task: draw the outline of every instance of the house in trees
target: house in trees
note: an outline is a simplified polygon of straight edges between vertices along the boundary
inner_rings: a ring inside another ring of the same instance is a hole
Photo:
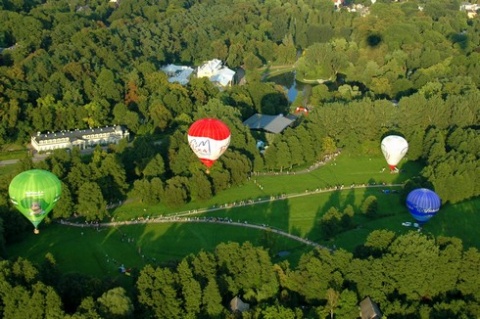
[[[466,12],[469,19],[471,19],[475,17],[480,9],[480,4],[472,4],[469,2],[462,2],[460,5],[460,11]]]
[[[265,131],[271,133],[281,133],[284,129],[293,124],[297,117],[293,115],[289,115],[285,116],[283,114],[275,115],[266,115],[257,113],[253,115],[242,123],[250,128],[248,129],[255,130],[260,130]]]
[[[344,0],[333,0],[334,6],[337,11],[343,4]]]
[[[170,64],[166,66],[161,68],[162,71],[167,74],[169,83],[174,83],[176,82],[181,84],[182,85],[186,85],[189,81],[189,79],[194,70],[193,68],[186,66],[179,66],[172,64]]]
[[[204,64],[198,67],[196,72],[198,78],[204,77],[208,77],[211,82],[220,87],[232,86],[235,73],[236,72],[223,65],[221,61],[217,59],[213,59],[204,63]]]
[[[44,134],[39,132],[34,136],[31,137],[31,146],[38,152],[55,150],[56,149],[71,149],[75,147],[82,149],[99,145],[117,144],[122,139],[129,137],[129,131],[120,125],[116,126],[86,129],[82,130],[51,132]]]
[[[249,304],[244,302],[237,296],[233,298],[230,303],[230,307],[232,312],[238,312],[236,311],[243,312],[249,310]]]
[[[371,298],[367,296],[367,297],[362,300],[359,304],[360,310],[360,317],[363,319],[379,319],[383,316],[377,304],[371,300]]]
[[[217,59],[213,59],[196,68],[196,76],[199,78],[206,77],[219,88],[227,87],[232,85],[234,81],[235,71],[232,70],[223,65],[221,61]],[[169,64],[161,68],[162,71],[167,74],[169,83],[177,82],[185,86],[189,81],[190,77],[195,70],[193,68],[186,66],[178,66],[173,64]]]
[[[370,8],[361,4],[353,4],[347,8],[348,13],[349,12],[358,13],[363,17],[368,16],[370,13]]]

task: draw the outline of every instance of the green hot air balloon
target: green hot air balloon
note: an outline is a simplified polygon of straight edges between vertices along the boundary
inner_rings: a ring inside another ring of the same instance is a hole
[[[39,224],[53,208],[60,197],[61,193],[61,183],[57,176],[48,171],[36,169],[32,169],[21,173],[14,177],[9,186],[9,193],[10,199],[14,206],[34,225],[36,234],[39,232],[37,228]]]

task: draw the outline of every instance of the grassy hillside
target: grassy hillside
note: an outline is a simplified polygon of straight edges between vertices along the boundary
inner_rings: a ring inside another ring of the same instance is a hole
[[[387,229],[400,233],[415,230],[401,225],[402,221],[413,221],[397,193],[384,194],[381,189],[401,189],[388,185],[402,183],[420,170],[419,164],[405,161],[401,164],[402,174],[390,174],[388,170],[383,171],[384,161],[381,157],[358,157],[342,153],[336,160],[306,174],[264,175],[251,178],[245,185],[230,189],[204,203],[194,202],[179,209],[168,208],[161,205],[149,207],[132,200],[112,211],[112,215],[116,221],[135,219],[140,216],[150,217],[180,214],[197,209],[199,213],[196,217],[220,217],[251,224],[266,225],[329,246],[351,250],[365,239],[373,229]],[[42,261],[46,253],[50,252],[54,255],[61,270],[68,272],[74,271],[102,276],[107,275],[118,276],[118,266],[123,264],[127,267],[141,268],[147,263],[162,265],[201,250],[211,251],[219,243],[225,241],[247,241],[268,248],[274,257],[281,251],[289,251],[289,255],[285,257],[295,264],[301,254],[312,248],[300,243],[267,231],[214,223],[173,223],[139,224],[99,229],[74,227],[55,224],[41,226],[41,235],[27,235],[23,241],[8,247],[10,257],[22,256],[38,262]],[[476,213],[480,205],[479,199],[457,205],[444,207],[426,226],[423,231],[438,235],[460,237],[467,246],[480,247],[476,227],[480,219]],[[320,218],[331,206],[343,211],[347,204],[355,208],[355,228],[340,234],[328,242],[323,242],[319,224]],[[360,206],[364,199],[371,195],[377,196],[380,218],[370,220],[360,214]],[[338,185],[344,185],[342,190],[334,189]],[[350,188],[353,183],[360,188]],[[246,205],[239,205],[243,200]],[[206,210],[214,207],[213,211]]]

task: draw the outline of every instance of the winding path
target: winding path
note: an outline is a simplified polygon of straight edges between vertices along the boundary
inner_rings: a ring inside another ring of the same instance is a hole
[[[241,227],[247,227],[272,232],[310,246],[331,250],[331,249],[309,240],[289,233],[285,231],[266,225],[251,224],[246,221],[242,222],[234,222],[230,219],[224,218],[218,218],[198,217],[197,215],[209,212],[219,211],[235,207],[251,206],[258,204],[284,200],[291,198],[295,198],[317,194],[337,191],[341,191],[344,187],[319,189],[312,191],[308,191],[301,193],[288,194],[255,200],[243,201],[236,203],[222,205],[218,207],[198,209],[176,213],[174,216],[160,216],[143,218],[139,218],[135,220],[125,221],[94,223],[90,224],[86,223],[76,223],[62,220],[58,222],[63,225],[67,225],[77,227],[91,227],[95,228],[102,227],[111,227],[155,223],[213,223]],[[345,189],[370,188],[400,187],[404,184],[390,184],[386,185],[353,185]]]
[[[198,218],[176,217],[156,217],[158,218],[153,218],[141,220],[114,222],[91,224],[84,224],[65,221],[59,221],[60,224],[78,227],[110,227],[145,224],[156,223],[214,223],[232,226],[253,228],[266,231],[270,231],[277,234],[297,241],[308,245],[321,248],[330,249],[324,246],[322,246],[312,241],[303,238],[269,226],[258,225],[245,222],[234,222],[230,220],[221,220],[214,218]]]
[[[77,223],[63,220],[59,221],[60,224],[78,227],[91,227],[95,228],[102,227],[112,227],[153,223],[214,223],[240,227],[247,227],[266,231],[270,231],[282,236],[310,246],[332,250],[326,247],[302,237],[290,234],[286,231],[266,225],[251,224],[247,221],[239,222],[234,222],[230,219],[224,218],[218,218],[200,217],[196,216],[204,213],[224,210],[236,207],[250,206],[263,203],[267,203],[317,194],[344,190],[345,189],[372,188],[400,187],[404,184],[381,184],[377,185],[363,184],[360,185],[352,185],[348,187],[339,186],[321,189],[321,188],[311,191],[307,191],[300,193],[274,195],[264,198],[246,200],[242,200],[238,202],[224,204],[217,207],[204,208],[180,212],[167,216],[162,215],[144,218],[139,218],[128,221],[116,221],[97,223]],[[305,174],[317,169],[338,156],[341,152],[340,148],[335,153],[327,155],[320,161],[303,170],[295,172],[256,173],[251,176],[271,175]]]

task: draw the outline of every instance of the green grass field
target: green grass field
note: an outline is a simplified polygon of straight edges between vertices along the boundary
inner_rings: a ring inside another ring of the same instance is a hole
[[[381,170],[385,165],[382,157],[357,157],[343,153],[335,160],[307,174],[271,175],[254,177],[241,186],[227,190],[205,202],[193,202],[179,209],[172,209],[160,205],[148,207],[133,200],[113,210],[112,215],[117,220],[130,220],[139,216],[171,215],[195,209],[202,209],[247,200],[269,199],[280,194],[289,194],[288,199],[274,200],[249,206],[236,206],[205,213],[198,216],[226,217],[236,221],[246,221],[250,224],[265,224],[317,242],[327,246],[351,250],[364,241],[370,232],[376,229],[387,229],[400,233],[414,230],[400,225],[404,221],[413,221],[398,194],[385,194],[380,191],[390,184],[400,184],[421,170],[420,164],[404,161],[401,166],[402,174],[392,174]],[[214,223],[172,223],[168,224],[139,224],[97,230],[90,228],[75,228],[56,224],[42,225],[40,235],[28,234],[23,241],[9,246],[8,251],[10,257],[22,256],[40,263],[47,252],[52,252],[60,269],[65,272],[79,272],[99,276],[119,276],[117,267],[121,264],[139,269],[147,263],[162,265],[202,250],[211,251],[221,242],[229,241],[248,242],[268,248],[273,257],[280,251],[291,252],[286,258],[295,265],[300,255],[312,248],[271,232]],[[454,206],[447,205],[424,227],[424,232],[445,236],[455,236],[461,238],[466,246],[480,247],[476,226],[480,220],[477,213],[480,205],[480,200],[474,200]],[[374,194],[378,200],[380,218],[369,220],[357,212],[355,219],[356,228],[340,234],[328,242],[323,242],[318,220],[332,206],[342,210],[350,203],[358,212],[363,199]],[[388,185],[374,188],[350,188],[351,184],[378,185],[382,183]],[[342,191],[324,191],[327,186],[346,185]]]
[[[160,204],[148,207],[138,202],[133,202],[115,209],[113,213],[117,220],[128,220],[133,217],[160,214],[167,215],[182,211],[217,206],[249,199],[268,198],[272,195],[299,193],[320,188],[344,184],[346,189],[352,184],[387,183],[402,183],[419,172],[421,168],[420,163],[404,161],[400,167],[406,171],[401,174],[389,174],[387,169],[382,173],[382,168],[386,167],[384,157],[358,157],[343,153],[339,158],[307,174],[271,175],[256,176],[241,186],[225,190],[208,201],[200,202],[192,202],[179,209],[173,209]]]
[[[249,241],[258,246],[268,247],[273,255],[281,251],[290,251],[289,259],[297,261],[301,254],[312,248],[270,232],[265,232],[251,229],[211,223],[171,223],[169,224],[142,224],[104,229],[68,227],[55,224],[44,228],[40,235],[28,234],[22,242],[9,246],[9,251],[12,257],[21,256],[40,264],[44,259],[47,252],[52,253],[61,271],[67,273],[76,272],[99,276],[110,276],[114,278],[125,277],[118,272],[118,268],[122,263],[125,267],[140,269],[148,263],[161,266],[166,265],[173,261],[177,261],[189,254],[198,252],[202,250],[211,251],[221,242],[229,241],[242,242]]]

